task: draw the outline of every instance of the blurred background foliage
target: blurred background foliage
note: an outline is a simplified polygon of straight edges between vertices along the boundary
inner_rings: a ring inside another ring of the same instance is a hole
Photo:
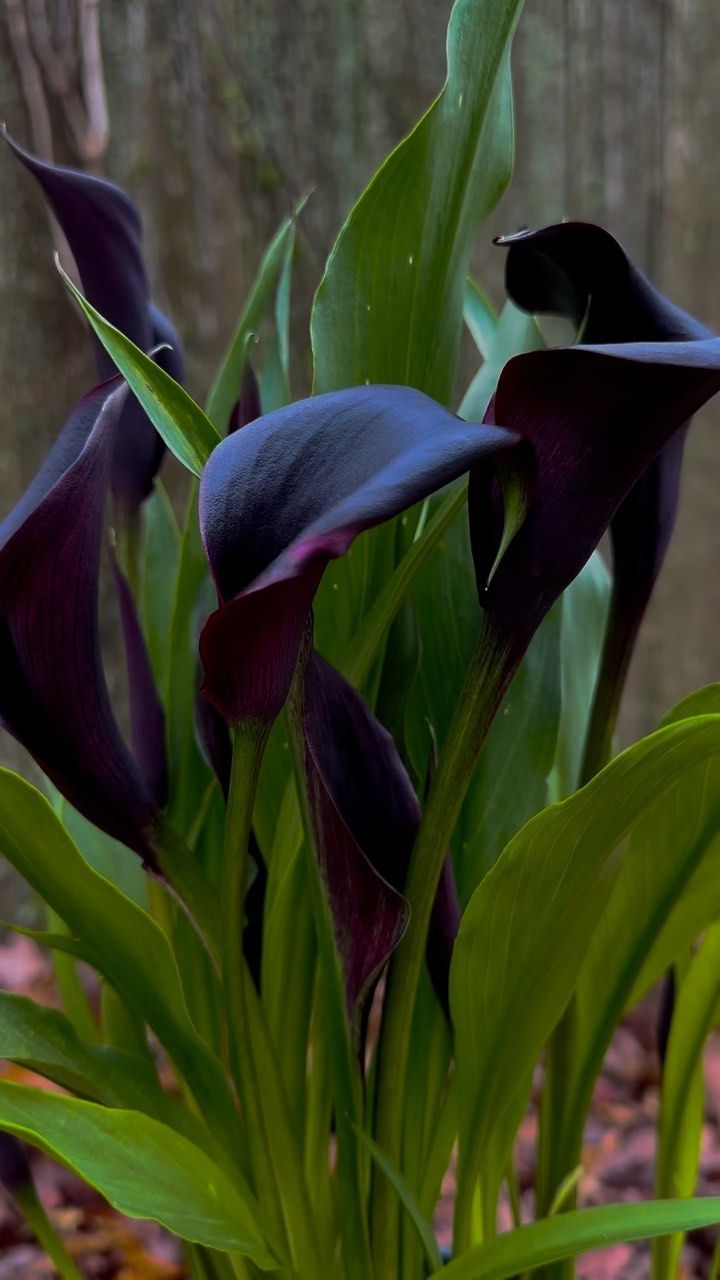
[[[103,172],[129,189],[145,216],[147,258],[157,302],[172,315],[186,343],[189,390],[202,399],[264,247],[280,220],[305,191],[313,192],[301,220],[293,302],[293,383],[296,396],[309,389],[308,309],[325,257],[346,212],[381,160],[442,85],[447,0],[145,0],[5,0],[0,25],[0,108],[10,130],[22,143],[53,158]],[[717,124],[720,113],[720,6],[710,0],[528,0],[513,53],[518,138],[516,176],[477,247],[476,275],[501,299],[503,255],[490,244],[493,234],[570,217],[604,222],[671,297],[720,332],[720,141]],[[0,153],[0,308],[4,319],[0,352],[0,507],[8,509],[32,475],[72,402],[93,380],[89,346],[51,262],[51,237],[37,188],[2,149]],[[697,418],[689,443],[679,528],[634,661],[622,722],[626,742],[651,729],[669,704],[720,673],[718,541],[720,460],[720,403]],[[121,679],[112,658],[114,622],[105,619],[112,679]],[[469,348],[462,378],[473,372]]]

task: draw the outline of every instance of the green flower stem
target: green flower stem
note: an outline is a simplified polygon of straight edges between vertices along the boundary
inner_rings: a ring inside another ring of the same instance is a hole
[[[54,1268],[61,1280],[83,1280],[82,1274],[69,1253],[60,1235],[50,1220],[38,1196],[34,1185],[30,1182],[14,1191],[13,1195],[26,1221],[53,1264]]]
[[[161,816],[156,822],[152,835],[153,845],[159,868],[173,894],[186,913],[216,965],[220,963],[220,945],[218,937],[219,905],[217,894],[196,857],[178,835],[165,817]]]
[[[639,626],[637,615],[620,602],[613,592],[606,628],[605,640],[595,690],[585,746],[579,785],[586,785],[608,762],[612,753],[613,738],[621,700]]]
[[[234,732],[232,770],[226,817],[223,863],[222,924],[222,971],[225,996],[230,1063],[245,1121],[259,1200],[273,1213],[276,1227],[287,1243],[296,1277],[306,1280],[325,1274],[327,1268],[317,1239],[304,1180],[302,1161],[280,1067],[244,954],[243,941],[248,864],[248,847],[255,798],[269,726],[254,722],[244,722]]]
[[[118,505],[115,512],[115,546],[118,563],[127,581],[135,601],[139,604],[141,593],[143,570],[143,551],[144,525],[142,508],[138,509],[128,508]]]
[[[424,957],[426,938],[434,898],[447,850],[488,730],[514,669],[486,624],[468,670],[429,795],[409,869],[405,892],[410,908],[410,920],[406,934],[396,952],[389,971],[379,1052],[376,1122],[376,1140],[392,1165],[401,1170],[404,1106],[413,1014]],[[398,1263],[399,1205],[396,1195],[380,1177],[373,1178],[372,1217],[373,1243],[377,1280],[396,1280]]]
[[[81,1039],[94,1044],[99,1038],[99,1030],[88,999],[79,976],[75,959],[70,955],[53,948],[52,953],[53,970],[61,996],[63,1008]],[[51,931],[70,936],[71,932],[65,922],[48,906],[46,912],[48,927]]]
[[[302,814],[307,877],[310,888],[318,947],[318,1004],[323,1013],[318,1022],[324,1034],[318,1050],[327,1057],[329,1079],[335,1105],[338,1197],[340,1208],[340,1226],[343,1242],[343,1266],[347,1280],[375,1280],[367,1224],[364,1178],[367,1157],[362,1151],[353,1127],[362,1125],[362,1088],[347,1014],[342,966],[336,947],[332,919],[316,853],[313,824],[308,801],[302,714],[305,661],[300,658],[288,706],[297,789]]]
[[[360,622],[356,634],[343,655],[341,668],[347,679],[360,689],[369,674],[383,639],[409,591],[414,579],[443,535],[467,502],[467,482],[463,481],[451,487],[450,491],[427,524],[417,530],[414,540],[381,590],[373,605]]]

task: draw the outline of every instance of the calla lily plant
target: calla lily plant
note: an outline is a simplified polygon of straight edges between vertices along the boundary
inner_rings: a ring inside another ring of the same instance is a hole
[[[33,936],[55,956],[64,1007],[52,1010],[0,991],[0,1056],[54,1083],[53,1091],[0,1078],[0,1178],[65,1278],[82,1272],[37,1198],[24,1143],[64,1161],[126,1214],[155,1219],[178,1237],[188,1275],[197,1279],[416,1280],[443,1272],[451,1280],[571,1273],[575,1254],[611,1241],[653,1237],[656,1280],[676,1274],[685,1230],[720,1224],[720,1198],[696,1197],[699,1115],[677,1082],[698,1073],[704,1035],[687,1030],[711,1027],[719,996],[711,962],[720,880],[720,695],[716,686],[691,694],[651,735],[613,757],[613,732],[635,641],[673,531],[689,421],[720,389],[720,339],[664,298],[605,229],[577,221],[502,237],[508,298],[501,318],[467,275],[472,245],[510,173],[509,53],[520,0],[455,0],[448,37],[448,79],[439,97],[358,200],[327,262],[310,319],[316,379],[312,395],[291,396],[287,312],[300,210],[289,214],[268,249],[203,411],[182,385],[184,360],[177,332],[152,303],[138,210],[112,182],[41,161],[5,135],[32,198],[45,199],[66,240],[68,301],[85,317],[101,381],[68,411],[39,473],[0,526],[1,724],[34,759],[33,781],[0,770],[0,849],[48,906],[48,927]],[[669,967],[678,969],[660,1110],[656,1199],[583,1209],[582,1131],[593,1080],[618,1019]],[[535,1205],[517,1192],[513,1143],[544,1059]],[[100,642],[100,605],[114,608],[128,695],[113,707]],[[463,315],[486,363],[465,399],[454,391]],[[448,1168],[455,1183],[453,1238],[439,1241],[432,1223]],[[550,349],[535,318],[552,312],[573,322],[576,341]],[[78,961],[96,971],[98,999],[78,982]],[[500,1204],[511,1205],[515,1228],[498,1233]],[[609,532],[613,556],[607,567],[598,548]],[[660,845],[652,876],[643,859]]]

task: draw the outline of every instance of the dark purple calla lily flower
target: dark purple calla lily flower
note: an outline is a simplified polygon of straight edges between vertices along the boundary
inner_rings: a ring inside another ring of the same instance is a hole
[[[478,586],[486,617],[487,643],[495,653],[501,674],[495,689],[498,702],[545,613],[588,560],[622,504],[649,467],[697,409],[720,390],[720,338],[689,341],[639,342],[553,349],[516,356],[504,368],[488,417],[522,434],[534,447],[536,474],[525,520],[489,581],[492,564],[491,546],[498,546],[502,516],[501,505],[485,469],[479,467],[471,478],[469,512]]]
[[[200,520],[206,552],[221,604],[206,624],[201,639],[205,694],[231,725],[248,718],[272,722],[287,698],[313,597],[328,560],[344,554],[357,534],[394,516],[481,462],[515,447],[517,437],[502,428],[465,423],[422,394],[406,387],[365,386],[315,397],[282,408],[236,431],[215,449],[204,470],[200,488]]]
[[[132,592],[125,576],[113,555],[113,569],[126,657],[133,755],[155,801],[159,808],[164,808],[168,799],[168,781],[165,742],[165,719],[164,710],[155,683],[150,660]]]
[[[546,312],[569,317],[582,331],[582,343],[593,345],[622,342],[695,341],[713,337],[709,330],[660,294],[633,263],[617,241],[599,225],[570,222],[499,239],[498,243],[508,247],[506,283],[509,296],[524,310],[534,313]],[[610,525],[614,567],[612,599],[584,771],[587,778],[601,766],[609,755],[613,730],[628,667],[639,628],[667,551],[676,520],[686,424],[674,434],[637,481],[615,513]]]
[[[109,181],[78,171],[49,164],[28,153],[5,133],[7,144],[38,182],[64,234],[74,257],[86,297],[101,314],[145,352],[163,342],[171,346],[158,354],[157,360],[178,381],[182,375],[182,355],[177,335],[169,321],[150,302],[149,287],[142,251],[142,227],[137,209],[125,192]],[[116,440],[112,469],[112,490],[121,506],[134,510],[148,496],[164,453],[164,444],[133,395],[125,405]],[[116,374],[115,366],[103,347],[93,338],[99,377],[108,378]]]
[[[139,853],[150,867],[155,865],[151,836],[158,802],[121,735],[112,710],[102,667],[97,605],[104,508],[115,440],[127,390],[118,378],[94,389],[78,403],[27,492],[0,527],[0,641],[3,659],[3,679],[0,691],[0,722],[26,748],[65,797],[92,822]]]
[[[374,717],[358,692],[331,666],[316,653],[311,653],[305,672],[302,723],[308,791],[317,851],[333,917],[337,947],[343,963],[348,1010],[355,1010],[401,938],[407,923],[407,905],[402,893],[420,818],[420,807],[392,737]],[[453,872],[448,862],[436,900],[428,940],[427,961],[435,987],[446,1011],[449,967],[457,927]]]

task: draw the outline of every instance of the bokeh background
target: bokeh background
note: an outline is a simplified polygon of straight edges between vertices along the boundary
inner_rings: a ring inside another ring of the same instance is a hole
[[[174,318],[187,346],[189,387],[198,398],[206,391],[265,243],[300,193],[314,189],[301,223],[293,309],[293,377],[296,394],[309,389],[308,314],[323,261],[346,212],[385,154],[412,124],[442,84],[449,0],[46,0],[4,0],[0,15],[0,111],[17,139],[62,161],[92,166],[126,186],[142,209],[155,298]],[[567,216],[601,221],[621,238],[642,266],[674,300],[720,331],[720,5],[710,0],[528,0],[514,49],[518,158],[513,186],[480,235],[475,272],[499,301],[502,295],[502,253],[490,246],[492,236],[524,224],[540,225]],[[38,190],[2,149],[0,153],[0,507],[8,508],[32,474],[72,402],[93,378],[87,341],[51,265],[51,239]],[[720,674],[718,535],[720,531],[720,402],[697,419],[689,442],[679,528],[635,659],[621,725],[625,741],[648,730],[678,697]],[[102,103],[103,82],[107,97],[107,138]]]

